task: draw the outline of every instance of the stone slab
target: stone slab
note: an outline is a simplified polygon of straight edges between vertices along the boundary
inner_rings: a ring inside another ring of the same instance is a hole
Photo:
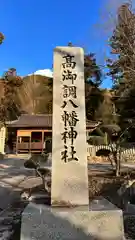
[[[113,210],[109,211],[101,210],[103,211],[88,211],[80,207],[80,209],[76,208],[71,209],[67,208],[53,208],[41,205],[37,205],[32,203],[30,203],[25,209],[22,215],[21,236],[21,240],[54,240],[88,240],[92,239],[105,240],[120,240],[124,239],[123,218],[122,211],[118,209]]]
[[[24,181],[22,181],[19,185],[19,187],[23,189],[23,188],[28,189],[30,189],[32,185],[33,188],[38,186],[42,185],[42,181],[41,177],[37,177],[33,176],[31,177],[27,177],[29,178],[24,179]]]
[[[89,210],[92,211],[104,211],[102,210],[106,211],[117,210],[121,210],[116,207],[118,206],[116,206],[110,202],[106,199],[102,197],[98,197],[89,204]]]
[[[54,70],[53,79],[54,77],[53,86],[53,126],[52,149],[52,176],[51,197],[52,205],[87,205],[89,204],[88,195],[88,183],[87,160],[86,128],[85,105],[85,96],[84,73],[84,53],[82,48],[76,47],[57,47],[54,51]],[[73,138],[73,144],[71,138],[72,133],[70,132],[73,127],[73,136],[77,137]],[[64,140],[62,137],[66,131],[66,141],[64,144]],[[66,78],[65,74],[69,72],[71,73]],[[72,101],[76,106],[78,107],[73,107]],[[74,159],[72,153],[72,147],[74,148],[73,151]],[[71,63],[70,61],[70,57],[71,55]],[[65,63],[67,58],[67,64]],[[63,102],[65,106],[63,108]]]
[[[135,205],[128,203],[127,203],[126,207],[125,205],[124,213],[130,215],[134,215],[135,217]]]
[[[23,180],[27,177],[25,175],[21,174],[17,176],[16,175],[7,177],[3,177],[2,180],[4,182],[8,184],[14,185],[18,185],[23,181],[25,181]]]

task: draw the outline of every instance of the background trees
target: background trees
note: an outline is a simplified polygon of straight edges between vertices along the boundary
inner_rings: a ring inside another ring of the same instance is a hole
[[[110,59],[107,60],[107,66],[109,70],[109,75],[112,80],[113,85],[111,90],[106,90],[101,88],[103,78],[101,69],[97,62],[95,54],[91,53],[86,53],[84,57],[85,90],[86,100],[86,111],[87,119],[100,121],[104,125],[119,123],[124,130],[126,123],[128,127],[129,121],[134,120],[135,116],[135,65],[135,15],[131,5],[127,4],[123,4],[118,10],[117,22],[109,42],[111,49],[111,54]],[[46,113],[52,113],[53,79],[42,76],[39,76],[32,74],[21,79],[17,76],[15,68],[11,68],[2,78],[4,87],[4,94],[1,99],[0,112],[1,119],[15,119],[22,112],[31,114]],[[4,38],[3,34],[0,34],[1,42],[2,42]],[[68,44],[72,47],[72,43]]]
[[[85,86],[86,105],[86,113],[87,119],[91,120],[95,120],[95,115],[96,111],[98,108],[100,103],[102,102],[103,98],[100,88],[99,88],[102,82],[102,73],[100,67],[97,65],[95,55],[92,53],[88,53],[90,54],[86,54],[84,58],[84,68]]]
[[[18,92],[18,97],[21,104],[22,111],[29,114],[43,114],[52,113],[52,84],[50,87],[50,82],[52,82],[52,79],[49,78],[44,76],[31,74],[33,75],[24,77],[23,79],[23,83]]]
[[[110,40],[110,46],[112,50],[112,58],[107,60],[107,65],[109,69],[109,74],[113,81],[113,89],[115,93],[114,97],[115,101],[116,109],[119,116],[119,122],[122,126],[126,120],[135,118],[135,62],[135,14],[133,10],[131,5],[127,4],[123,4],[118,10],[117,24],[113,32],[113,34]]]
[[[5,121],[15,120],[20,114],[21,112],[21,108],[17,95],[18,87],[19,89],[22,84],[22,79],[18,76],[16,74],[16,70],[15,68],[11,68],[6,72],[5,72],[2,78],[3,86],[3,93],[1,98],[0,107],[0,121],[4,123],[5,123]]]
[[[112,147],[111,152],[115,166],[115,170],[117,177],[120,173],[121,157],[122,146],[124,142],[134,141],[135,137],[135,75],[135,14],[132,8],[131,4],[125,4],[120,6],[118,10],[117,23],[115,27],[111,39],[110,37],[111,57],[107,61],[107,65],[109,70],[109,74],[108,74],[111,78],[113,83],[112,90],[113,94],[112,97],[112,101],[115,109],[113,114],[112,114],[114,122],[119,124],[116,126],[116,130],[113,126],[109,120],[111,116],[105,120],[107,115],[105,110],[105,106],[107,106],[109,102],[104,100],[101,106],[100,104],[99,111],[97,114],[98,117],[101,116],[102,124],[103,122],[102,128],[108,135],[109,141]],[[115,129],[115,134],[112,134],[112,130]],[[109,125],[103,125],[108,121]],[[108,111],[111,113],[111,110]],[[117,128],[119,129],[117,132]]]
[[[0,32],[0,44],[2,44],[5,38],[3,34],[3,33]]]

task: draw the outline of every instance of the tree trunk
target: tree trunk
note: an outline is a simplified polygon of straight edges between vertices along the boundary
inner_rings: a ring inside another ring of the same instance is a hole
[[[115,165],[115,173],[117,177],[120,176],[120,159],[118,158],[117,151],[114,151],[113,154]]]
[[[116,152],[115,153],[116,169],[116,175],[117,177],[120,176],[120,169],[121,157],[120,148],[117,148]]]
[[[115,164],[113,162],[112,156],[108,156],[108,160],[110,161],[112,168],[113,170],[115,166]]]
[[[119,159],[117,159],[116,170],[116,177],[120,176],[120,163]]]

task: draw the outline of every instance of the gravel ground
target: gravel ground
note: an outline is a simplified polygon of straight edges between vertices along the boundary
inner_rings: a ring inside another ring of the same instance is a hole
[[[134,240],[135,238],[135,215],[129,215],[131,216],[125,215],[124,216],[124,226],[126,239]]]
[[[20,198],[18,198],[5,210],[0,212],[0,240],[20,240],[21,221],[21,216],[24,209],[27,206],[28,202],[27,200],[24,200]],[[43,190],[41,186],[37,186],[39,187],[35,187],[30,191],[33,195],[33,193],[43,193]],[[50,198],[47,197],[45,201],[40,202],[40,200],[39,199],[38,203],[51,205],[50,204]]]
[[[21,220],[21,214],[27,203],[25,202],[18,201],[13,204],[7,209],[2,213],[0,215],[0,240],[20,240],[20,236]]]

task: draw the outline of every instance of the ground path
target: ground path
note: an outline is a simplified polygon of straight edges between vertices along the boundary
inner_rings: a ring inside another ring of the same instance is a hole
[[[10,206],[12,206],[13,202],[18,201],[19,203],[20,199],[20,194],[24,189],[29,188],[32,186],[40,185],[41,184],[41,180],[34,177],[34,173],[35,174],[33,170],[28,170],[24,168],[24,160],[22,157],[18,156],[8,156],[10,157],[3,159],[5,160],[0,160],[0,239],[2,240],[6,240],[11,239],[7,237],[11,235],[12,235],[12,223],[14,218],[14,222],[15,222],[19,221],[17,220],[18,216],[20,217],[23,208],[18,205],[17,207],[17,204],[14,208]],[[94,170],[98,172],[108,172],[111,168],[110,164],[89,164],[88,166],[89,174],[91,174],[92,170]],[[123,164],[123,168],[130,168],[135,169],[135,165],[133,164]]]

